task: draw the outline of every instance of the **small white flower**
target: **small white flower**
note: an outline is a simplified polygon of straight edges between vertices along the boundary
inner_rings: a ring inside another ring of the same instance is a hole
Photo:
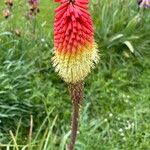
[[[124,136],[123,138],[124,142],[126,139]]]
[[[119,116],[117,119],[120,120],[121,120]]]
[[[129,131],[131,128],[131,124],[129,122],[128,127]]]
[[[107,122],[109,120],[106,118],[105,117],[104,122]]]
[[[119,132],[123,132],[123,129],[121,128],[120,127]]]
[[[132,121],[131,126],[134,127],[135,125],[134,121],[133,123]]]
[[[119,135],[124,136],[124,133],[123,132]]]
[[[127,103],[130,101],[127,99],[125,99],[124,102]]]
[[[127,96],[128,100],[130,97],[128,94]]]
[[[109,117],[112,117],[114,115],[111,113],[110,112]]]
[[[124,98],[126,98],[126,95],[124,94],[121,96]]]
[[[43,38],[42,37],[41,42],[45,42],[45,39]]]

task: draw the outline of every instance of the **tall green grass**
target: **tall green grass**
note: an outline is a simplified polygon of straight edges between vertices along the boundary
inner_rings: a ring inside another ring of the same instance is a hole
[[[93,0],[89,7],[92,14],[95,27],[95,37],[100,49],[101,61],[97,67],[87,79],[86,84],[85,97],[81,111],[80,125],[76,149],[81,150],[148,150],[150,143],[150,125],[150,110],[150,95],[149,90],[150,84],[149,71],[150,61],[149,63],[150,35],[150,15],[149,10],[138,10],[136,2],[128,0],[123,1],[117,0],[103,0],[99,1]],[[64,150],[70,133],[70,120],[71,104],[66,86],[62,80],[55,74],[51,64],[51,58],[53,51],[53,19],[54,15],[53,10],[55,6],[54,2],[46,1],[41,1],[40,6],[40,12],[37,17],[36,32],[32,34],[33,24],[32,20],[26,20],[25,16],[28,8],[24,1],[14,1],[13,17],[6,21],[1,15],[0,20],[0,149],[21,150],[29,149],[32,150]],[[21,31],[20,37],[15,34],[16,28]],[[0,1],[0,10],[4,10],[4,4]]]

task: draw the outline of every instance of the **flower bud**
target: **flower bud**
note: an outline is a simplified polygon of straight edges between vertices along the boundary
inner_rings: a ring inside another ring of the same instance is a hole
[[[6,19],[11,16],[11,14],[9,10],[10,9],[7,9],[3,11],[3,15]]]
[[[5,4],[10,7],[14,6],[13,5],[13,0],[5,0]]]
[[[29,0],[28,2],[30,7],[30,11],[32,15],[34,14],[35,16],[38,12],[39,14],[40,9],[39,11],[39,5],[38,7],[39,3],[38,0]]]

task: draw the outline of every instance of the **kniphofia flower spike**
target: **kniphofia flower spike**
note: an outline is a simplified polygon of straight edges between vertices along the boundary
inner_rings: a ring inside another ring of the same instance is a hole
[[[84,80],[85,77],[89,74],[91,70],[99,60],[97,45],[94,40],[94,34],[93,25],[90,14],[88,11],[88,7],[87,4],[89,3],[88,0],[55,0],[55,1],[60,3],[60,5],[55,11],[54,35],[54,39],[55,55],[52,60],[53,60],[53,67],[54,65],[56,71],[63,79],[65,81],[68,83],[77,83]]]
[[[99,58],[98,53],[97,45],[94,39],[94,33],[92,20],[89,11],[88,13],[88,8],[87,4],[89,3],[88,0],[54,0],[60,3],[60,5],[55,11],[54,35],[54,43],[55,53],[52,59],[55,70],[62,77],[65,82],[69,83],[69,88],[73,106],[72,121],[72,128],[70,144],[68,146],[68,150],[73,150],[76,139],[78,125],[79,115],[79,110],[83,96],[83,88],[84,90],[83,82],[85,78],[90,72],[92,68],[94,68],[95,64],[98,63]]]

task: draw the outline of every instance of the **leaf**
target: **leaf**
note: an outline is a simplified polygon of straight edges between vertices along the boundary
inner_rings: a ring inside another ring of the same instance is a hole
[[[139,15],[140,14],[137,15],[129,21],[125,29],[125,32],[130,34],[130,33],[134,32],[132,31],[137,29],[136,28],[141,19]]]
[[[119,34],[115,36],[110,39],[110,42],[112,42],[123,37],[125,35],[121,34]]]
[[[0,34],[0,36],[7,35],[12,35],[12,33],[10,32],[4,32]]]
[[[123,42],[129,49],[133,54],[134,52],[134,48],[130,41],[126,41],[124,42]]]

